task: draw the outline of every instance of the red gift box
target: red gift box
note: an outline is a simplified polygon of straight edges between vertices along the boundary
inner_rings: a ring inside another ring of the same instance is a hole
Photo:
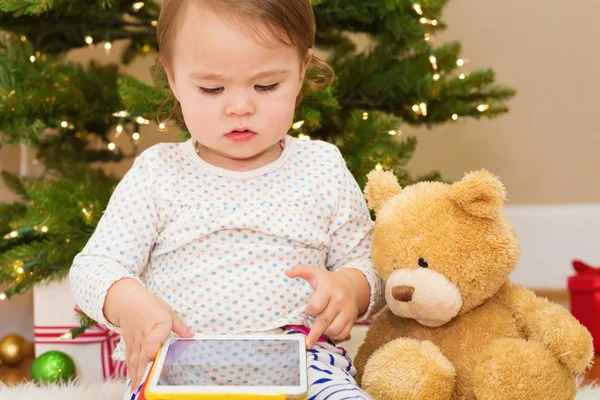
[[[572,315],[578,319],[590,332],[593,338],[595,351],[600,354],[600,267],[595,268],[576,260],[572,263],[577,274],[568,278],[568,288],[570,292],[570,305]]]

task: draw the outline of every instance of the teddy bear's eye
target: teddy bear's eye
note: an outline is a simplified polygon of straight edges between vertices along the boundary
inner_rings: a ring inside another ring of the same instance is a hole
[[[424,258],[420,258],[418,261],[419,266],[423,268],[428,268],[428,264],[425,260]]]

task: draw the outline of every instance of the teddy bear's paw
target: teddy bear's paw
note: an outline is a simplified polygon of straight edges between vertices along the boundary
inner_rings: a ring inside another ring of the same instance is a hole
[[[451,362],[442,354],[438,347],[428,341],[421,341],[405,338],[401,338],[390,342],[373,353],[366,364],[361,386],[376,400],[418,400],[422,399],[435,400],[450,400],[455,383],[455,369]]]
[[[544,310],[544,314],[545,322],[552,328],[545,329],[541,329],[535,334],[534,338],[542,343],[572,372],[582,372],[589,367],[594,356],[593,344],[591,335],[588,330],[577,321],[570,314],[565,317],[566,311],[560,306],[555,307],[561,307],[561,313],[551,313]]]
[[[473,392],[478,400],[571,400],[575,398],[576,392],[575,380],[566,367],[540,342],[505,338],[493,341],[475,360],[475,366],[472,377]]]

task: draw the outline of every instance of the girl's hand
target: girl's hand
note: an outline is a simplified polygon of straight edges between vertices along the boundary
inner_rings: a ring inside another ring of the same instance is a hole
[[[315,291],[307,303],[305,312],[316,317],[307,339],[307,348],[310,349],[318,340],[320,336],[324,334],[335,340],[341,340],[348,336],[359,314],[359,309],[363,312],[367,309],[364,305],[365,289],[366,284],[366,298],[368,307],[369,285],[365,277],[360,271],[350,269],[343,269],[336,272],[331,272],[322,268],[308,265],[296,265],[284,273],[290,278],[301,278],[308,282]],[[358,274],[364,282],[357,281]]]
[[[122,336],[126,346],[126,361],[128,376],[131,381],[131,389],[134,393],[142,382],[148,365],[154,360],[159,349],[170,335],[171,331],[182,337],[193,337],[194,335],[183,323],[181,319],[176,315],[169,305],[134,281],[129,279],[125,279],[114,284],[109,290],[106,301],[111,303],[113,309],[118,306],[119,311],[114,314],[118,316],[115,322],[121,328]],[[119,287],[121,283],[128,285],[125,291],[123,286]]]

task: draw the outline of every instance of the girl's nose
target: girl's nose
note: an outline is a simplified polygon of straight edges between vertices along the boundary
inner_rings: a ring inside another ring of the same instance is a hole
[[[255,110],[255,105],[251,98],[246,94],[242,93],[238,93],[232,97],[226,107],[226,114],[229,115],[243,116],[250,115],[254,114]]]

